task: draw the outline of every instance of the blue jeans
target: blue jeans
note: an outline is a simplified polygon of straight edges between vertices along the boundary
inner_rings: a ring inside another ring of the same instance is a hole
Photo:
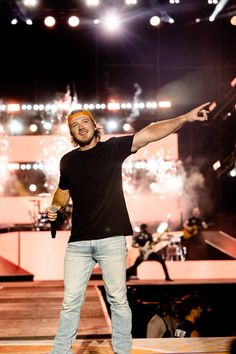
[[[112,330],[112,343],[113,351],[118,354],[130,354],[132,345],[131,328],[132,317],[127,298],[126,279],[126,260],[127,250],[125,236],[114,236],[96,240],[72,242],[68,244],[65,256],[64,273],[64,295],[57,334],[54,340],[53,348],[50,354],[72,354],[72,345],[76,338],[81,308],[84,302],[86,293],[87,285],[94,267],[97,262],[101,269],[108,302],[110,302]]]

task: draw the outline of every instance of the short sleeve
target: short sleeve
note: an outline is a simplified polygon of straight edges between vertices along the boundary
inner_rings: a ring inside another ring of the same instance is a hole
[[[115,145],[117,156],[121,161],[125,160],[130,154],[132,154],[131,150],[133,141],[134,135],[125,135],[127,136],[115,137],[110,139],[111,143]]]

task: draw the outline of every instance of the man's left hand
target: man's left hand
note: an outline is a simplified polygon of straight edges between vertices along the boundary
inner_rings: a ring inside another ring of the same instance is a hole
[[[209,111],[203,108],[210,104],[210,102],[208,102],[206,103],[201,105],[192,110],[188,113],[187,114],[187,121],[191,122],[196,121],[206,121],[208,119],[208,115]]]

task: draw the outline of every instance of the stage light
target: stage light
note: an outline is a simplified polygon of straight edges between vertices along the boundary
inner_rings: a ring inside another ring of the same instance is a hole
[[[146,108],[150,109],[155,108],[153,109],[157,108],[157,103],[155,102],[147,102],[146,104]]]
[[[27,18],[25,22],[28,26],[30,26],[34,23],[33,22],[31,19]]]
[[[112,13],[114,14],[107,14],[104,19],[103,22],[105,29],[109,32],[113,33],[117,31],[120,27],[120,20],[117,14]]]
[[[68,23],[71,27],[77,27],[79,25],[80,21],[80,19],[76,16],[71,16],[70,18],[69,16]]]
[[[109,102],[107,105],[107,109],[110,110],[119,110],[120,108],[120,103],[116,102]]]
[[[19,112],[20,110],[20,105],[18,104],[8,104],[7,107],[7,112]]]
[[[231,177],[236,177],[236,167],[235,165],[234,169],[231,170],[229,174]]]
[[[23,5],[27,7],[35,7],[38,3],[38,1],[36,0],[23,0]]]
[[[12,120],[9,124],[9,129],[10,133],[14,134],[18,134],[22,133],[23,129],[23,125],[21,124],[22,123],[16,120]]]
[[[100,3],[100,1],[98,0],[86,0],[86,5],[89,6],[98,6]]]
[[[56,21],[54,17],[52,16],[47,16],[44,20],[44,22],[45,26],[49,27],[53,27],[56,23]]]
[[[159,16],[152,16],[150,19],[150,24],[153,26],[158,26],[160,24],[161,20]]]
[[[221,164],[219,160],[215,162],[212,167],[213,167],[214,172],[215,171],[221,167]]]
[[[36,132],[38,130],[38,126],[35,124],[31,124],[29,128],[30,131],[32,132]]]
[[[136,5],[137,4],[137,0],[125,0],[125,4],[128,5]]]
[[[11,21],[12,26],[13,25],[16,25],[18,23],[18,19],[17,18],[13,18]]]
[[[67,123],[63,123],[62,125],[61,123],[59,130],[63,133],[67,133],[68,131],[68,124]]]
[[[217,3],[213,1],[213,3],[216,4],[217,4],[213,12],[209,18],[210,23],[211,22],[215,20],[216,16],[220,15],[219,14],[224,8],[229,0],[220,0],[219,4],[217,1]]]
[[[107,122],[106,125],[106,126],[109,131],[113,131],[117,129],[118,128],[118,124],[117,121],[113,120],[111,120]]]
[[[35,192],[37,190],[37,186],[35,184],[31,184],[29,185],[29,189],[31,192]]]
[[[100,20],[98,19],[94,19],[93,23],[96,25],[98,25],[100,22]]]
[[[164,233],[167,229],[168,227],[168,223],[166,222],[161,222],[157,229],[157,231],[160,235]]]
[[[20,164],[18,163],[8,163],[7,167],[8,169],[9,170],[14,171],[19,170],[20,166]]]
[[[169,101],[162,101],[158,102],[158,104],[159,108],[170,108],[171,106],[171,102]]]
[[[236,84],[236,76],[231,82],[231,86],[234,87]]]
[[[48,131],[52,129],[52,123],[50,122],[42,122],[43,126],[46,131]]]
[[[126,132],[128,132],[132,130],[132,126],[128,123],[125,123],[123,126],[123,130]]]
[[[230,21],[231,25],[236,26],[236,16],[232,16],[234,17],[231,17]]]

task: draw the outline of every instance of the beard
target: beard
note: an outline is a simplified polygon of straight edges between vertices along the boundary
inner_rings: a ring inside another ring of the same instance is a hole
[[[92,135],[86,139],[79,139],[75,138],[72,134],[73,141],[75,144],[81,146],[79,147],[83,147],[89,145],[92,141],[96,135],[96,131],[94,131]]]

